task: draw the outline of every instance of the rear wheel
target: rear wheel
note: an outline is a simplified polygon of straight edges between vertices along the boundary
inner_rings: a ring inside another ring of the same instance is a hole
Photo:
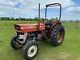
[[[23,48],[24,56],[25,59],[30,60],[34,58],[37,54],[39,49],[38,50],[38,45],[36,41],[31,40],[27,42]]]
[[[52,45],[57,46],[61,45],[61,43],[62,43],[64,39],[65,31],[64,27],[61,25],[59,25],[54,28],[53,29],[51,33],[51,37],[50,41]]]

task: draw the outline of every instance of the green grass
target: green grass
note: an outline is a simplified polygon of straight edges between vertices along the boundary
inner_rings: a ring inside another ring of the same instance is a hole
[[[70,29],[66,29],[65,39],[64,40],[63,44],[57,47],[51,46],[50,43],[46,42],[40,42],[39,45],[39,52],[35,59],[33,60],[80,60],[80,29],[68,28]],[[3,21],[3,24],[1,20],[0,22],[1,26],[0,27],[0,60],[23,60],[23,55],[22,50],[15,50],[11,48],[10,43],[12,37],[15,33],[15,31],[13,25],[15,22],[10,21],[8,22],[7,20],[7,26],[3,26],[5,25]],[[67,22],[69,23],[64,23],[65,26],[69,26],[70,24],[70,27],[72,23],[71,23]],[[9,24],[11,25],[8,25]]]
[[[0,26],[13,26],[14,24],[21,23],[35,23],[37,21],[0,21]]]

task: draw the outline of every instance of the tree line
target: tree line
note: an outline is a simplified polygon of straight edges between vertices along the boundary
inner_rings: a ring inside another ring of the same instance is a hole
[[[36,17],[34,18],[23,18],[19,17],[19,18],[7,17],[0,17],[0,20],[5,20],[14,21],[12,20],[19,21],[38,21],[40,19]],[[41,19],[44,20],[44,18]]]
[[[34,18],[20,18],[22,17],[17,18],[9,17],[0,17],[0,21],[6,20],[13,21],[33,21],[44,20],[42,21],[46,20],[43,18],[40,18],[40,19],[36,17]],[[50,18],[52,19],[45,19],[47,20],[55,20],[57,18]]]

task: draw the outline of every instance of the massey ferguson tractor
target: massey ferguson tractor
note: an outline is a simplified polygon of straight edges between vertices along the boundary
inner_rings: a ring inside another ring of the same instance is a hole
[[[14,25],[16,33],[14,37],[12,38],[11,43],[11,47],[15,49],[23,48],[21,49],[23,49],[24,57],[25,59],[30,60],[34,58],[37,54],[39,49],[38,46],[38,42],[40,41],[44,41],[45,40],[46,42],[47,38],[50,44],[51,42],[51,45],[56,46],[57,46],[61,45],[64,39],[65,31],[64,27],[63,26],[60,21],[61,15],[61,4],[59,3],[54,3],[52,4],[48,4],[44,6],[46,6],[45,11],[45,20],[47,19],[47,8],[53,6],[59,6],[60,8],[60,10],[59,19],[54,20],[52,21],[53,20],[49,21],[42,21],[41,18],[37,23],[27,24],[16,24]],[[39,18],[40,16],[40,5],[39,7]]]

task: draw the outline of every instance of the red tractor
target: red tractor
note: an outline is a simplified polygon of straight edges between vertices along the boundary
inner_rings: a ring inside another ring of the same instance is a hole
[[[48,39],[50,43],[54,46],[58,46],[61,45],[61,44],[63,41],[65,33],[65,30],[63,26],[60,21],[61,15],[61,4],[57,3],[53,3],[55,4],[50,4],[46,5],[45,14],[45,19],[48,19],[46,18],[47,12],[47,7],[55,5],[56,6],[60,6],[60,12],[59,19],[57,19],[54,21],[50,21],[44,22],[46,21],[40,21],[39,19],[38,23],[28,24],[15,24],[14,26],[16,31],[16,35],[12,38],[11,43],[11,47],[15,49],[23,48],[24,55],[25,59],[28,59],[29,60],[34,58],[37,54],[39,49],[38,48],[38,43],[36,42],[41,41]],[[40,7],[39,9],[39,15],[40,13]]]

